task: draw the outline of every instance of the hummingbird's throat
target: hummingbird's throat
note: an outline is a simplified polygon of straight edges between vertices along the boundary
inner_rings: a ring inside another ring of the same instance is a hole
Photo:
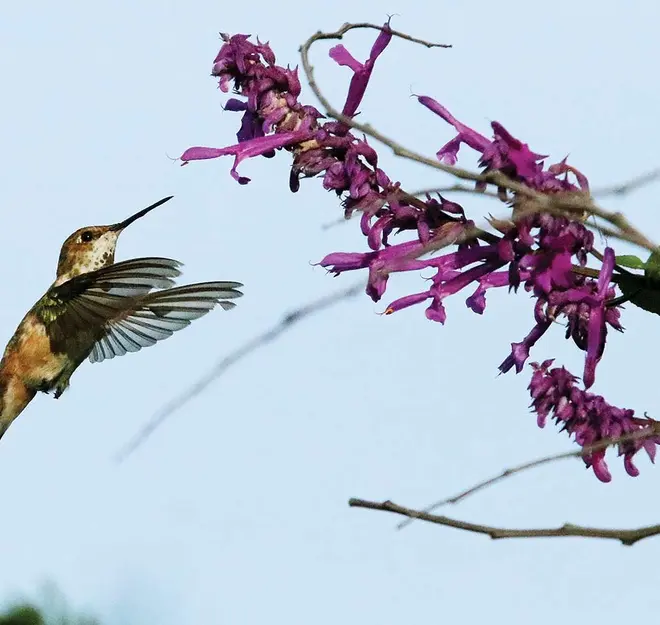
[[[85,244],[74,241],[64,250],[58,266],[56,286],[78,275],[94,271],[114,263],[114,258],[117,240],[120,232],[108,230],[92,242]]]

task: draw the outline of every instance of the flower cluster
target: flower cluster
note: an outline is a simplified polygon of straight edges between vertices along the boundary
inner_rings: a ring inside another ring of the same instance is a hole
[[[225,105],[226,110],[244,113],[236,144],[222,148],[192,147],[180,157],[185,162],[228,155],[235,156],[231,174],[242,185],[250,181],[237,173],[240,162],[254,156],[272,157],[279,148],[293,154],[289,188],[296,192],[302,178],[320,176],[324,187],[341,197],[346,216],[360,212],[360,226],[370,251],[330,253],[318,263],[336,275],[360,269],[368,270],[367,294],[378,302],[386,291],[389,276],[398,272],[431,270],[428,288],[389,303],[386,314],[425,302],[427,319],[445,323],[444,299],[470,288],[465,304],[477,314],[485,313],[487,289],[506,287],[514,292],[521,287],[535,297],[534,326],[521,341],[512,343],[511,352],[499,367],[502,374],[513,368],[520,373],[534,345],[557,319],[566,319],[566,334],[585,355],[582,391],[575,386],[576,379],[564,370],[536,366],[530,390],[540,426],[551,412],[581,446],[636,428],[633,414],[608,405],[604,399],[585,392],[594,384],[596,367],[604,352],[608,327],[622,331],[611,281],[615,260],[613,249],[606,248],[598,279],[585,276],[582,270],[593,247],[593,234],[576,215],[525,211],[530,195],[499,191],[502,200],[513,205],[512,221],[490,220],[494,231],[470,237],[475,223],[466,218],[463,207],[442,197],[421,199],[407,194],[378,165],[378,155],[365,139],[356,136],[347,124],[325,120],[316,108],[299,103],[301,88],[297,70],[278,66],[269,44],[251,42],[247,35],[222,36],[224,42],[215,60],[212,71],[222,91],[229,92],[230,84],[242,99],[230,98]],[[496,122],[492,123],[493,138],[488,138],[458,121],[440,103],[427,96],[419,96],[417,101],[456,129],[457,135],[437,152],[438,160],[453,166],[463,143],[479,153],[482,172],[498,171],[535,194],[590,194],[587,178],[564,160],[546,167],[545,156],[536,153]],[[357,113],[376,62],[393,38],[388,25],[383,27],[364,63],[355,59],[342,44],[331,48],[330,57],[353,73],[342,113],[349,118]],[[627,473],[636,475],[631,456],[643,446],[653,459],[655,440],[624,447]],[[609,479],[603,452],[593,452],[587,461],[601,480]],[[413,234],[402,242],[390,243],[393,232]],[[430,257],[430,251],[456,246],[454,250]],[[484,189],[487,183],[479,182],[476,189]]]
[[[421,243],[428,242],[440,228],[445,236],[450,236],[442,226],[456,224],[454,236],[458,236],[465,221],[461,208],[452,202],[432,200],[424,202],[400,192],[398,183],[392,182],[378,164],[378,154],[366,141],[355,136],[346,125],[331,121],[319,123],[322,116],[316,108],[299,103],[300,85],[297,71],[276,65],[274,55],[268,44],[251,43],[246,35],[223,36],[224,43],[214,62],[212,74],[219,78],[220,89],[227,93],[230,82],[245,101],[230,97],[225,106],[226,111],[243,111],[241,127],[237,135],[238,143],[224,148],[193,147],[185,151],[181,157],[184,162],[234,155],[234,165],[230,173],[241,184],[249,183],[249,178],[239,175],[237,169],[242,160],[259,155],[271,157],[276,149],[282,148],[294,153],[289,185],[293,192],[298,190],[301,178],[322,175],[323,187],[342,197],[346,217],[350,217],[354,211],[362,212],[361,227],[371,250],[378,250],[388,244],[388,236],[395,230],[416,230]],[[376,41],[366,62],[359,64],[341,44],[330,51],[333,60],[352,69],[353,76],[343,114],[354,115],[361,101],[376,60],[390,42],[392,34],[385,28]],[[383,294],[371,283],[369,292],[376,301]]]
[[[617,408],[608,404],[603,397],[584,391],[576,386],[577,378],[563,367],[550,369],[554,360],[547,360],[541,364],[532,363],[533,373],[529,388],[533,400],[532,405],[537,414],[539,427],[544,427],[547,417],[551,416],[558,423],[562,423],[562,429],[575,436],[576,442],[585,448],[601,441],[639,433],[640,437],[618,444],[619,455],[624,455],[624,466],[627,473],[634,477],[640,474],[632,459],[639,449],[644,449],[653,462],[656,452],[656,445],[660,444],[660,437],[653,435],[656,421],[634,418],[634,410]],[[603,447],[584,456],[586,465],[593,468],[595,475],[604,483],[612,479],[604,459],[606,451]],[[645,438],[640,435],[651,435]]]

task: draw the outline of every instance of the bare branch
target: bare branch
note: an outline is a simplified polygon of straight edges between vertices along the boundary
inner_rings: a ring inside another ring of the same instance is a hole
[[[202,393],[231,367],[249,355],[273,341],[289,330],[295,325],[307,318],[332,307],[355,296],[364,289],[364,283],[360,282],[336,293],[315,300],[285,315],[279,322],[263,333],[255,337],[233,352],[223,358],[205,375],[189,388],[173,399],[156,412],[152,417],[124,448],[116,455],[116,462],[122,462],[140,446],[173,414],[194,398]]]
[[[608,211],[598,206],[587,195],[567,193],[550,195],[537,193],[533,199],[527,203],[517,216],[519,219],[534,213],[543,212],[558,214],[569,212],[575,213],[576,219],[588,214],[598,217],[614,226],[619,230],[614,230],[598,224],[593,227],[606,236],[628,241],[651,252],[655,251],[657,247],[655,243],[634,227],[622,213],[615,211]]]
[[[329,33],[325,33],[321,31],[317,31],[312,37],[314,41],[326,39],[341,40],[346,33],[355,29],[370,29],[383,31],[383,26],[365,22],[360,23],[344,23],[337,31]],[[430,48],[452,48],[452,44],[441,44],[428,41],[413,37],[406,33],[394,30],[390,28],[389,32],[394,36],[401,39]]]
[[[350,507],[362,508],[390,512],[404,516],[474,533],[486,535],[493,539],[516,538],[565,537],[601,538],[619,541],[622,545],[630,546],[641,540],[660,534],[660,525],[646,526],[634,529],[613,529],[589,527],[567,523],[558,528],[547,528],[517,529],[497,527],[473,523],[439,515],[430,514],[401,506],[390,501],[376,502],[353,498],[348,503]]]
[[[576,450],[551,455],[526,462],[517,466],[508,468],[496,475],[475,484],[450,497],[438,501],[422,509],[422,513],[430,513],[439,508],[451,504],[455,504],[460,502],[472,495],[498,483],[514,475],[548,464],[571,458],[583,458],[597,451],[608,447],[635,441],[643,440],[660,435],[660,422],[653,422],[648,428],[628,433],[620,436],[602,440]],[[402,529],[414,521],[412,517],[398,524],[398,529]]]

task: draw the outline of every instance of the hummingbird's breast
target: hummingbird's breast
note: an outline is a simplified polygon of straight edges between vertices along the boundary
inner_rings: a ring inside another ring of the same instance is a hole
[[[20,379],[28,388],[40,388],[46,383],[57,378],[63,371],[67,363],[67,354],[53,352],[50,339],[45,326],[31,310],[26,316],[17,329],[13,337],[7,346],[0,367],[0,375],[7,377]]]
[[[64,370],[66,363],[66,355],[53,353],[45,327],[31,310],[22,321],[6,348],[0,364],[0,438],[13,421],[25,408],[39,390],[49,390],[53,383]]]

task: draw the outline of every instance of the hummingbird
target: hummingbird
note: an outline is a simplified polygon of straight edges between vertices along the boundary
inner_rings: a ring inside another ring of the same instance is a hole
[[[168,196],[116,224],[84,227],[73,232],[63,243],[59,257],[55,281],[24,317],[7,345],[0,363],[0,438],[38,392],[53,392],[56,399],[68,388],[71,376],[87,357],[93,363],[140,350],[168,337],[219,305],[226,311],[236,306],[231,300],[242,296],[241,283],[230,281],[206,282],[175,287],[174,278],[179,276],[182,263],[168,258],[150,257],[114,262],[117,239],[126,227],[174,197]]]

